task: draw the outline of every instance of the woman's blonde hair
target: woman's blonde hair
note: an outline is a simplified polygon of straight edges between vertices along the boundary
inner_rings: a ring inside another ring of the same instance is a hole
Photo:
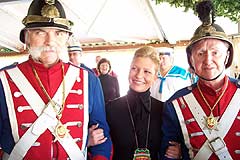
[[[158,54],[158,52],[154,47],[150,46],[144,46],[136,50],[134,55],[133,59],[140,57],[149,58],[153,61],[156,66],[155,70],[156,70],[157,73],[159,69],[160,62]]]

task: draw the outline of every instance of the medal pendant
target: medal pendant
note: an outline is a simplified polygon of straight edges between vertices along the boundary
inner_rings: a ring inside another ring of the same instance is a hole
[[[150,151],[146,148],[137,148],[134,153],[134,157],[133,160],[151,160],[150,153]]]
[[[56,136],[60,138],[64,138],[68,131],[68,129],[63,125],[59,123],[58,124],[55,129]]]
[[[212,112],[209,116],[209,117],[206,118],[206,124],[208,129],[212,129],[211,130],[216,128],[217,126],[217,122],[218,124],[217,119],[217,118],[213,116]]]

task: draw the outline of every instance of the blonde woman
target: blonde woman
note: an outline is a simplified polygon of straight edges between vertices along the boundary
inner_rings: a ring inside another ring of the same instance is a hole
[[[129,90],[126,96],[124,96],[109,102],[106,106],[107,121],[108,121],[110,128],[110,134],[113,144],[113,160],[128,160],[141,158],[148,159],[156,160],[159,159],[161,140],[162,135],[161,134],[162,113],[163,103],[154,98],[150,97],[150,92],[149,90],[154,81],[157,79],[157,75],[159,66],[159,58],[157,52],[154,48],[149,46],[144,46],[146,47],[139,48],[135,53],[131,63],[128,80],[129,80]],[[167,150],[166,156],[173,158],[179,158],[180,148],[178,144],[172,141],[172,146]]]

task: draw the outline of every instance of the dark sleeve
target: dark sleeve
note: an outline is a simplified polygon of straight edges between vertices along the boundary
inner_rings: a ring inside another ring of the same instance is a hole
[[[115,79],[116,83],[115,81],[116,94],[116,98],[120,97],[119,83],[117,78],[115,78],[116,80]]]
[[[2,71],[8,69],[14,68],[18,63],[19,62],[14,62],[13,64],[6,66],[0,69],[0,71]]]
[[[101,128],[104,130],[104,134],[107,138],[106,142],[103,143],[99,145],[94,146],[89,149],[91,154],[95,160],[94,156],[95,157],[105,157],[108,159],[110,159],[110,155],[111,151],[112,143],[110,139],[109,132],[109,127],[106,120],[105,106],[102,89],[100,83],[99,79],[93,74],[89,72],[88,74],[89,82],[88,80],[89,90],[89,115],[89,126],[93,125],[94,124],[99,124],[99,128]],[[100,158],[99,158],[99,160],[103,160]]]
[[[9,154],[12,150],[14,146],[14,142],[13,137],[11,133],[12,133],[9,119],[7,107],[6,100],[3,88],[2,82],[0,79],[0,146],[4,152],[5,152]]]
[[[183,136],[182,134],[180,125],[174,107],[171,103],[167,101],[167,102],[164,103],[163,113],[162,126],[162,133],[163,133],[161,149],[161,159],[166,160],[164,159],[169,159],[164,156],[166,152],[167,148],[170,144],[169,145],[169,141],[173,141],[177,142],[181,144],[182,156],[184,160],[186,160],[190,159],[188,154],[188,150],[184,142]]]

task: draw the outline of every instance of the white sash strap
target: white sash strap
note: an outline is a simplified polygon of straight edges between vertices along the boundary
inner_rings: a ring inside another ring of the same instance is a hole
[[[205,124],[205,119],[206,115],[199,104],[191,92],[190,94],[189,94],[185,96],[184,97],[189,108],[201,129],[204,133],[205,135],[205,129],[203,128],[206,128],[204,124]],[[211,156],[212,152],[208,145],[208,141],[205,141],[204,145],[203,145],[194,158],[196,160],[207,159]],[[208,134],[208,129],[207,132]],[[208,136],[207,139],[209,138]]]
[[[226,110],[219,121],[218,130],[212,130],[210,133],[209,131],[205,126],[206,121],[204,117],[206,117],[206,115],[197,101],[193,95],[194,94],[189,94],[185,96],[184,97],[192,113],[198,124],[204,133],[208,140],[204,144],[200,149],[195,157],[195,159],[209,158],[213,151],[219,158],[220,159],[226,159],[231,160],[232,158],[228,151],[224,141],[223,140],[226,135],[231,127],[239,111],[240,107],[240,103],[238,100],[240,93],[239,89],[237,89],[237,90],[229,104]]]
[[[9,75],[18,87],[21,92],[28,102],[33,109],[35,113],[39,116],[43,110],[45,106],[44,102],[38,94],[30,84],[20,70],[16,67],[16,68],[8,70]],[[69,156],[72,160],[85,159],[83,154],[82,152],[73,139],[70,135],[71,134],[67,134],[64,138],[58,140],[68,154]],[[76,79],[71,77],[75,77],[79,76],[79,71],[76,67],[69,66],[69,68],[66,74],[65,78],[66,82],[65,91],[65,95],[68,95]],[[27,139],[28,140],[21,141],[22,144],[17,145],[23,147],[25,147],[25,143],[29,143],[26,141],[31,141],[32,144],[36,141],[35,138],[29,139],[36,136],[31,136],[32,133],[31,129],[28,133],[28,130],[25,134],[29,134],[28,136],[26,135]],[[58,100],[57,102],[61,104],[63,102],[59,102],[59,98],[60,99],[62,99],[61,96],[60,97],[56,97],[62,94],[62,87],[59,87],[59,88],[53,99],[54,99]],[[56,136],[54,132],[55,128],[55,126],[50,127],[48,126],[53,135],[56,137]],[[12,152],[14,153],[20,151],[14,147],[14,148]],[[53,121],[57,121],[56,117]],[[45,118],[42,118],[43,121],[45,121]],[[30,149],[28,148],[29,149],[25,150],[26,152]],[[51,107],[46,107],[49,108],[53,108]],[[44,126],[47,123],[45,122]],[[44,112],[48,114],[50,113]],[[14,160],[17,158],[13,158]],[[14,151],[15,148],[16,151]],[[47,116],[42,116],[45,117]]]
[[[8,155],[5,151],[2,156],[2,160],[8,160],[9,158],[9,153]]]
[[[9,160],[19,160],[23,159],[27,152],[31,147],[33,144],[39,137],[42,133],[46,131],[48,127],[55,126],[57,123],[57,119],[55,118],[56,114],[55,114],[53,109],[52,108],[48,106],[44,111],[25,133],[16,144],[10,155]],[[23,146],[24,144],[24,148]]]
[[[88,72],[84,70],[83,69],[84,77],[84,86],[83,84],[84,88],[83,90],[84,92],[84,123],[88,124],[89,120],[89,105],[88,94],[89,96],[88,87]],[[83,128],[82,146],[82,148],[86,148],[85,152],[87,153],[87,149],[86,145],[87,143],[88,129],[88,125],[84,125]]]
[[[200,149],[194,158],[194,160],[196,160],[209,159],[209,158],[213,152],[217,155],[220,160],[232,160],[232,158],[228,151],[226,145],[225,147],[225,143],[224,140],[223,142],[221,138],[217,138],[215,142],[215,145],[214,143],[214,142],[213,140],[211,144],[216,146],[213,147],[218,150],[215,150],[215,152],[211,146],[210,148],[209,142],[207,139]]]

